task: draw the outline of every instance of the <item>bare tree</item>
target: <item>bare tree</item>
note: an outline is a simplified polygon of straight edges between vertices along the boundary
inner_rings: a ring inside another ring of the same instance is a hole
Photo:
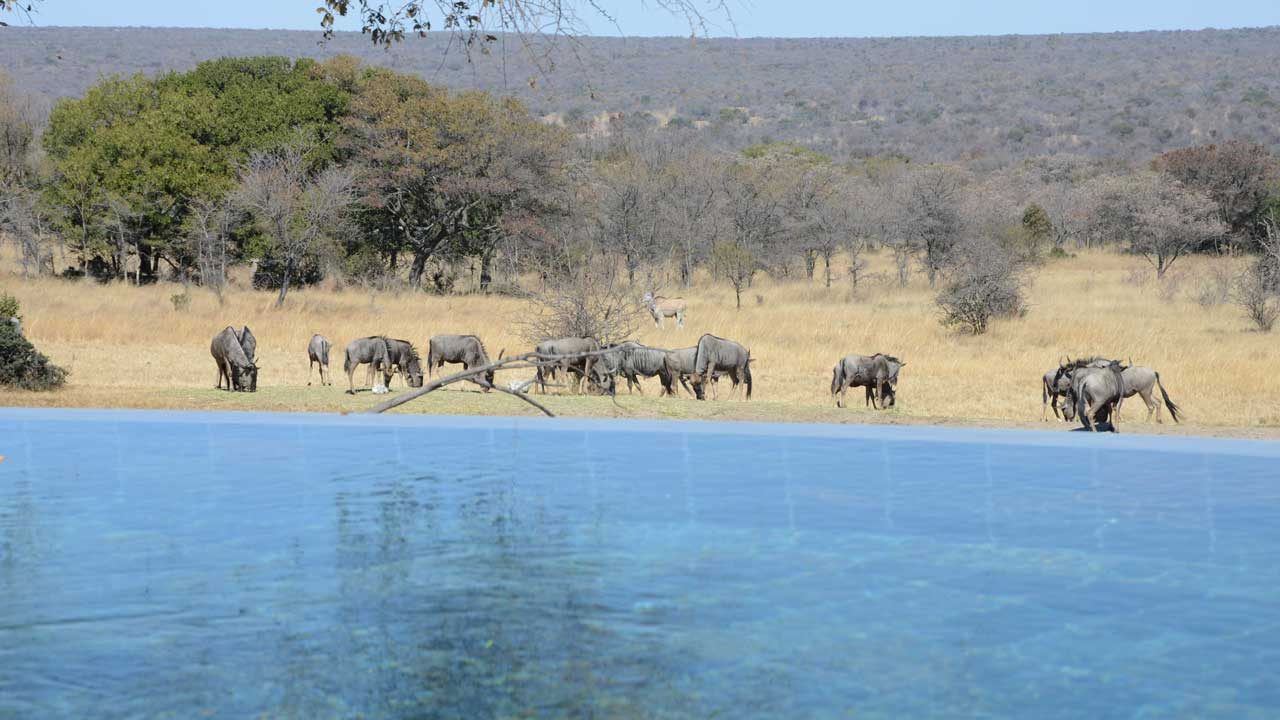
[[[723,170],[719,156],[708,152],[696,152],[681,158],[673,157],[666,170],[663,185],[664,195],[658,209],[665,219],[664,225],[669,251],[676,263],[681,284],[686,287],[692,284],[695,267],[708,258],[719,233],[719,205],[721,198],[718,187],[718,179]]]
[[[218,300],[219,304],[223,303],[228,270],[231,235],[240,221],[240,215],[229,200],[200,198],[192,203],[186,223],[185,233],[188,250],[194,258],[201,285],[212,291]]]
[[[724,237],[712,247],[712,271],[727,281],[734,287],[737,308],[741,309],[741,295],[774,249],[774,242],[783,232],[783,219],[779,200],[768,183],[770,166],[744,162],[728,166],[722,176],[721,189],[724,199],[723,208],[726,230]]]
[[[0,233],[8,233],[16,248],[23,275],[52,274],[54,259],[50,239],[49,221],[41,207],[37,191],[17,185],[0,183]]]
[[[531,295],[531,314],[518,324],[520,335],[530,343],[562,337],[591,337],[603,344],[623,342],[633,336],[645,310],[633,289],[623,280],[616,263],[603,259],[594,263],[585,263],[568,275],[556,278],[539,292]]]
[[[1142,255],[1154,266],[1158,278],[1163,278],[1170,267],[1181,257],[1226,232],[1226,226],[1217,218],[1217,209],[1213,201],[1200,193],[1187,189],[1175,180],[1155,172],[1143,171],[1126,176],[1102,178],[1092,185],[1092,233],[1126,243],[1131,252]]]
[[[946,270],[947,284],[935,300],[942,312],[943,325],[958,327],[974,335],[985,333],[992,318],[1020,316],[1027,311],[1023,294],[1022,267],[1008,248],[993,239],[978,235],[955,245],[951,266]]]
[[[912,241],[929,280],[930,287],[935,286],[937,277],[947,266],[951,249],[959,238],[962,230],[962,219],[958,205],[962,177],[953,169],[942,166],[930,166],[912,175],[906,188],[900,230],[903,237]]]
[[[283,277],[275,306],[283,306],[291,282],[305,258],[316,252],[324,239],[331,238],[353,200],[353,176],[349,171],[333,166],[313,173],[304,144],[295,142],[275,151],[256,153],[242,166],[239,185],[233,201],[252,216],[260,228],[273,242],[273,248],[283,266]]]
[[[1269,332],[1280,317],[1280,218],[1273,214],[1263,218],[1260,223],[1259,254],[1237,278],[1233,286],[1232,298],[1245,312],[1247,316],[1261,332]]]

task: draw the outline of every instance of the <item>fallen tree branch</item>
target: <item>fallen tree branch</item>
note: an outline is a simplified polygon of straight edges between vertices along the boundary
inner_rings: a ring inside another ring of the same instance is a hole
[[[608,349],[568,355],[546,355],[533,352],[507,357],[480,367],[473,368],[426,383],[421,387],[386,401],[365,412],[372,414],[379,414],[414,400],[442,387],[462,381],[470,381],[517,397],[533,405],[550,417],[556,417],[547,408],[529,398],[525,393],[516,393],[489,383],[482,378],[490,371],[541,368],[566,360],[575,360],[604,354]]]

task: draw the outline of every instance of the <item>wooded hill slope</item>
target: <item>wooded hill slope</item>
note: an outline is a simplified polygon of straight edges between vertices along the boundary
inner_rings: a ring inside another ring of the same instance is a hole
[[[767,39],[589,38],[549,51],[556,68],[541,72],[510,38],[499,42],[490,56],[449,51],[444,36],[408,41],[386,52],[353,33],[322,43],[319,32],[121,28],[17,28],[0,29],[0,63],[22,88],[50,99],[78,95],[104,75],[186,70],[203,60],[224,56],[273,55],[320,58],[345,53],[456,88],[478,88],[521,97],[537,115],[584,133],[604,129],[609,113],[624,113],[623,121],[640,125],[696,126],[709,146],[742,147],[769,139],[800,142],[837,159],[898,154],[916,161],[945,159],[989,168],[1025,158],[1060,153],[1140,162],[1164,150],[1236,138],[1280,149],[1280,28],[1044,36],[871,39]]]

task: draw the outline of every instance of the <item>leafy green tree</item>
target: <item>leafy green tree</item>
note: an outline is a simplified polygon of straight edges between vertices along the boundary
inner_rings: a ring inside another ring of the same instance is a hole
[[[313,61],[278,58],[231,58],[204,63],[188,73],[166,75],[153,79],[138,75],[131,78],[108,78],[92,88],[81,98],[62,101],[55,107],[42,140],[54,170],[47,194],[54,205],[64,208],[62,223],[84,268],[93,257],[112,256],[117,275],[122,272],[120,254],[107,252],[104,227],[112,225],[113,245],[131,245],[139,258],[139,281],[156,277],[162,256],[176,245],[193,200],[223,196],[235,185],[236,166],[253,152],[279,146],[299,130],[330,139],[337,131],[337,120],[346,107],[346,95]],[[129,209],[127,213],[110,213],[112,204]],[[319,154],[333,154],[331,146]]]

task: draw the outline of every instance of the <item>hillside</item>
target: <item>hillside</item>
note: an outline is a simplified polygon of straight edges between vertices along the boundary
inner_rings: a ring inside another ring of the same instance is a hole
[[[984,166],[1055,153],[1140,160],[1167,149],[1231,138],[1248,139],[1280,150],[1280,29],[1043,36],[875,39],[765,39],[589,38],[554,51],[555,69],[541,73],[508,38],[507,50],[468,58],[455,48],[445,55],[446,39],[413,40],[386,52],[351,33],[321,44],[319,32],[118,28],[23,28],[0,29],[0,65],[25,89],[49,99],[77,95],[104,74],[186,70],[202,60],[229,55],[329,56],[343,52],[457,88],[479,88],[522,97],[536,114],[588,133],[608,113],[624,113],[628,123],[700,127],[708,144],[738,147],[764,139],[799,141],[840,158],[898,154],[917,160],[956,160]]]

